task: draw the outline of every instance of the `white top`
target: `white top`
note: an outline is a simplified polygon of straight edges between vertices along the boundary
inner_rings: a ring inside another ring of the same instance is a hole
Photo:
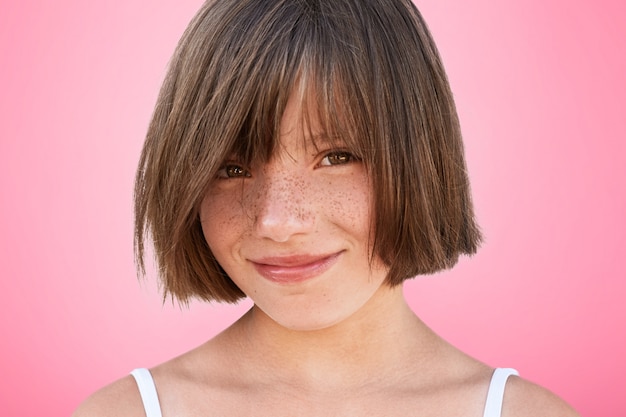
[[[138,386],[146,414],[146,417],[162,417],[161,411],[155,384],[153,379],[149,370],[145,368],[139,368],[132,371],[131,374],[135,379]]]
[[[509,376],[519,374],[516,370],[508,368],[496,368],[492,377],[489,388],[483,417],[500,417],[501,413],[506,382]],[[148,369],[140,368],[131,372],[137,383],[147,417],[162,417],[160,406],[156,389],[153,379]]]
[[[505,387],[508,377],[512,375],[519,375],[515,369],[507,368],[496,368],[493,373],[489,388],[483,416],[486,417],[500,417],[502,409]]]

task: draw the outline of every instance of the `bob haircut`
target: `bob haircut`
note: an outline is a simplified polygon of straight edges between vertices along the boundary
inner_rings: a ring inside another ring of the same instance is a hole
[[[291,92],[300,89],[303,106],[313,101],[322,127],[329,137],[337,137],[364,162],[373,188],[372,256],[377,255],[390,268],[386,283],[392,286],[418,274],[428,274],[453,266],[461,254],[474,254],[482,237],[474,217],[457,113],[442,62],[424,20],[410,0],[209,0],[203,5],[182,36],[171,61],[148,131],[137,172],[135,194],[135,253],[140,275],[145,275],[146,241],[152,241],[163,293],[187,304],[190,298],[234,302],[245,296],[218,264],[204,238],[199,218],[199,207],[208,187],[223,163],[233,153],[246,163],[263,163],[271,157],[277,145],[280,120]]]

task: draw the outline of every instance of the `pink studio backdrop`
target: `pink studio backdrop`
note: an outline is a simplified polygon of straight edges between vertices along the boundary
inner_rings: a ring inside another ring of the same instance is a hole
[[[448,273],[416,279],[405,286],[409,301],[422,318],[447,339],[490,365],[518,367],[522,375],[550,388],[588,416],[626,416],[626,302],[626,277],[622,263],[626,246],[626,130],[624,120],[626,101],[626,9],[618,0],[590,2],[532,0],[512,2],[445,0],[419,0],[418,4],[431,27],[446,64],[459,107],[477,210],[487,239],[479,254]],[[199,344],[229,324],[250,305],[212,306],[196,304],[187,312],[161,301],[153,281],[136,282],[132,257],[132,181],[141,143],[170,54],[201,0],[90,2],[77,0],[0,2],[0,298],[0,416],[67,416],[88,393],[140,366],[152,366]]]

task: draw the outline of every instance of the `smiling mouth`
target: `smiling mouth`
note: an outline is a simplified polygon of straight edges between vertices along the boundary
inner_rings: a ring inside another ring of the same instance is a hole
[[[343,251],[327,255],[319,255],[315,256],[307,255],[300,255],[280,257],[269,257],[251,261],[254,267],[261,276],[270,281],[281,284],[290,284],[305,281],[321,275],[333,266],[339,258]]]

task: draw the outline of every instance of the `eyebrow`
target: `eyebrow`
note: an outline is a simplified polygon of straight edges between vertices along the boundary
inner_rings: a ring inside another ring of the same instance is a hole
[[[344,143],[345,141],[339,134],[329,135],[325,132],[321,132],[311,135],[305,135],[305,140],[310,141],[316,148],[322,145],[333,145],[337,143]]]

